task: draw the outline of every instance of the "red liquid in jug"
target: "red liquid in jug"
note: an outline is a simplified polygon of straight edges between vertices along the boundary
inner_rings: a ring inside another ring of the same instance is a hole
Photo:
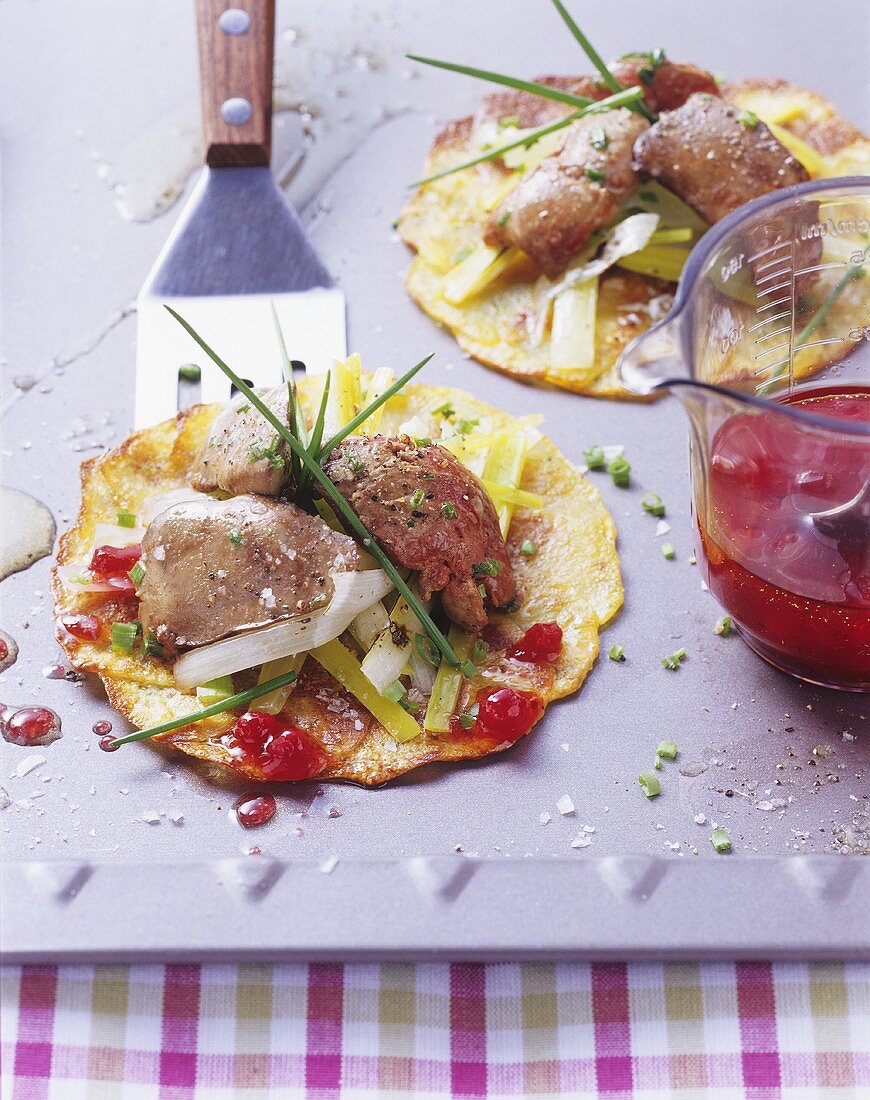
[[[712,442],[709,477],[709,506],[699,525],[708,586],[754,648],[777,666],[819,684],[870,688],[870,528],[867,521],[844,518],[827,527],[812,520],[812,515],[848,501],[860,491],[870,475],[870,440],[815,434],[802,429],[790,418],[773,414],[737,414],[721,425]],[[782,404],[842,422],[846,432],[852,424],[870,424],[870,387],[839,386],[814,389],[783,399]]]

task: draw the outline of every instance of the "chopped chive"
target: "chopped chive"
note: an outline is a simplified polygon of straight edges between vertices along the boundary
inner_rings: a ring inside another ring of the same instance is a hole
[[[446,402],[433,410],[433,415],[445,418],[451,418],[456,414],[452,404],[450,402]]]
[[[717,853],[725,853],[731,851],[732,847],[731,841],[728,832],[723,828],[716,828],[711,832],[710,840]]]
[[[200,381],[201,377],[201,370],[200,366],[194,363],[186,363],[178,367],[178,374],[179,378],[186,381],[195,382]]]
[[[292,683],[296,678],[296,671],[289,671],[205,708],[152,727],[115,739],[111,743],[113,749],[123,744],[146,739],[189,725],[195,724],[206,719],[245,705],[252,700]]]
[[[666,509],[661,497],[658,493],[651,492],[647,494],[642,498],[641,503],[643,510],[652,515],[658,517],[664,517]]]
[[[624,488],[628,486],[630,481],[630,465],[623,455],[617,455],[608,464],[607,469],[610,474],[615,485]]]
[[[478,666],[482,664],[488,653],[489,649],[488,643],[479,637],[474,643],[470,652],[470,658],[473,663]]]
[[[522,542],[520,549],[520,553],[524,556],[530,558],[536,556],[538,549],[538,544],[533,540],[527,539]]]
[[[484,584],[481,583],[476,586],[477,590],[481,597],[485,599],[487,595],[486,589]]]
[[[243,543],[244,539],[244,535],[239,530],[233,530],[229,532],[229,538],[232,544],[237,547]]]
[[[666,655],[661,658],[662,665],[667,669],[672,670],[679,670],[681,663],[685,658],[688,653],[684,647],[674,652]]]
[[[158,642],[156,634],[153,630],[148,630],[144,636],[143,641],[143,651],[145,656],[156,657],[163,657],[165,653],[163,646]]]
[[[209,706],[215,703],[223,701],[231,697],[234,693],[232,675],[225,675],[213,679],[196,687],[196,694],[198,702],[204,706]]]
[[[520,119],[516,116],[503,116],[498,121],[498,125],[499,129],[502,129],[510,127],[519,128],[520,124]]]
[[[146,570],[141,561],[137,561],[128,572],[128,576],[134,585],[137,589],[146,575]]]
[[[601,151],[606,150],[609,144],[609,138],[603,128],[597,127],[589,131],[589,141],[593,148]]]
[[[478,674],[478,669],[472,660],[463,660],[459,667],[463,676],[468,679],[474,678]]]
[[[124,510],[120,510],[117,514],[116,521],[117,526],[125,528],[134,528],[136,525],[136,516],[128,511]]]
[[[440,664],[440,657],[438,651],[432,644],[431,640],[424,634],[418,633],[414,635],[414,647],[418,657],[423,661],[437,668]]]
[[[497,218],[497,225],[500,227],[504,227],[507,223],[510,217],[510,211],[506,211]]]
[[[638,781],[643,791],[647,798],[652,798],[658,796],[661,792],[661,786],[659,778],[651,770],[638,775]]]
[[[733,631],[733,622],[730,616],[724,616],[717,621],[714,627],[714,633],[721,636],[729,636]]]
[[[655,757],[653,767],[657,770],[661,770],[662,766],[661,757],[657,754]]]
[[[498,560],[489,556],[484,562],[474,564],[472,568],[472,574],[474,577],[487,576],[496,576],[500,575],[503,569],[502,563]]]
[[[430,437],[416,437],[414,441],[417,447],[421,447],[431,446],[433,441]]]
[[[670,740],[668,741],[662,741],[659,743],[656,751],[658,756],[663,758],[672,760],[677,758],[678,752],[678,748],[676,742]]]
[[[675,557],[675,549],[671,543],[663,543],[661,546],[662,555],[668,560],[673,560]]]
[[[140,624],[136,622],[114,622],[112,626],[111,639],[112,651],[117,654],[132,652],[136,639],[140,630]]]
[[[406,688],[397,680],[385,688],[382,693],[383,697],[395,702],[399,702],[406,694]]]
[[[463,435],[469,434],[479,423],[479,419],[460,419],[456,422],[455,426],[457,433]]]
[[[417,597],[351,506],[325,473],[312,455],[256,394],[250,386],[227,365],[180,314],[165,303],[164,307],[170,313],[225,374],[280,434],[293,452],[297,453],[305,470],[316,480],[325,494],[389,577],[399,592],[404,597],[431,639],[452,667],[459,667],[460,661],[451,644],[422,605]]]
[[[606,466],[606,458],[602,446],[595,445],[590,448],[583,451],[584,459],[589,469],[600,469]]]
[[[410,504],[413,510],[419,509],[425,498],[425,494],[423,488],[419,488],[410,496]]]
[[[458,721],[461,728],[466,729],[472,728],[476,721],[479,711],[479,705],[475,703],[465,711],[461,712],[458,716]]]
[[[457,510],[454,504],[450,501],[442,503],[440,510],[444,517],[450,519],[456,519],[458,514]]]
[[[605,173],[599,169],[591,168],[587,168],[583,170],[586,178],[594,182],[605,183]]]
[[[609,650],[609,659],[615,662],[626,662],[625,647],[620,644],[612,644]]]
[[[407,712],[414,715],[418,714],[420,710],[420,704],[418,701],[410,700],[406,697],[403,697],[398,700],[399,705]]]
[[[737,115],[737,120],[740,124],[749,129],[756,129],[759,124],[759,116],[753,111],[746,109],[741,109]]]

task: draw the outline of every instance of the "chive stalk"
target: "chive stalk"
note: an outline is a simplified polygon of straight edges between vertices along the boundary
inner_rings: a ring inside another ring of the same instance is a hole
[[[535,95],[582,108],[596,102],[588,97],[578,95],[544,84],[522,80],[508,75],[451,62],[444,61],[413,54],[406,54],[408,59],[422,64],[473,77],[485,81],[498,84]],[[504,125],[508,125],[517,120],[502,120]]]

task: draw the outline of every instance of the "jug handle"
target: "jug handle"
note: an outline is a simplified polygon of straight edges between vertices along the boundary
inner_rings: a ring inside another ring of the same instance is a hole
[[[672,315],[665,318],[632,341],[620,355],[617,364],[622,384],[631,392],[640,396],[649,396],[657,391],[667,388],[669,384],[691,378],[690,371],[681,351],[681,326],[679,317]]]

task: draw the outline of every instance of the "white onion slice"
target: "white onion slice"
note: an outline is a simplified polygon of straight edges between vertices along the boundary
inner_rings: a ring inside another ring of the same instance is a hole
[[[139,544],[144,536],[145,528],[141,526],[133,527],[125,527],[103,523],[97,523],[94,530],[94,547],[105,546],[120,548]]]
[[[155,517],[173,505],[205,499],[214,499],[205,494],[198,491],[189,486],[185,486],[159,494],[153,495],[146,500],[142,506],[138,517],[145,526],[149,525]]]
[[[181,687],[189,687],[290,655],[311,650],[339,636],[360,612],[384,597],[393,587],[392,580],[381,570],[333,573],[334,595],[329,605],[310,614],[252,629],[189,651],[176,661],[173,670],[177,684]]]

